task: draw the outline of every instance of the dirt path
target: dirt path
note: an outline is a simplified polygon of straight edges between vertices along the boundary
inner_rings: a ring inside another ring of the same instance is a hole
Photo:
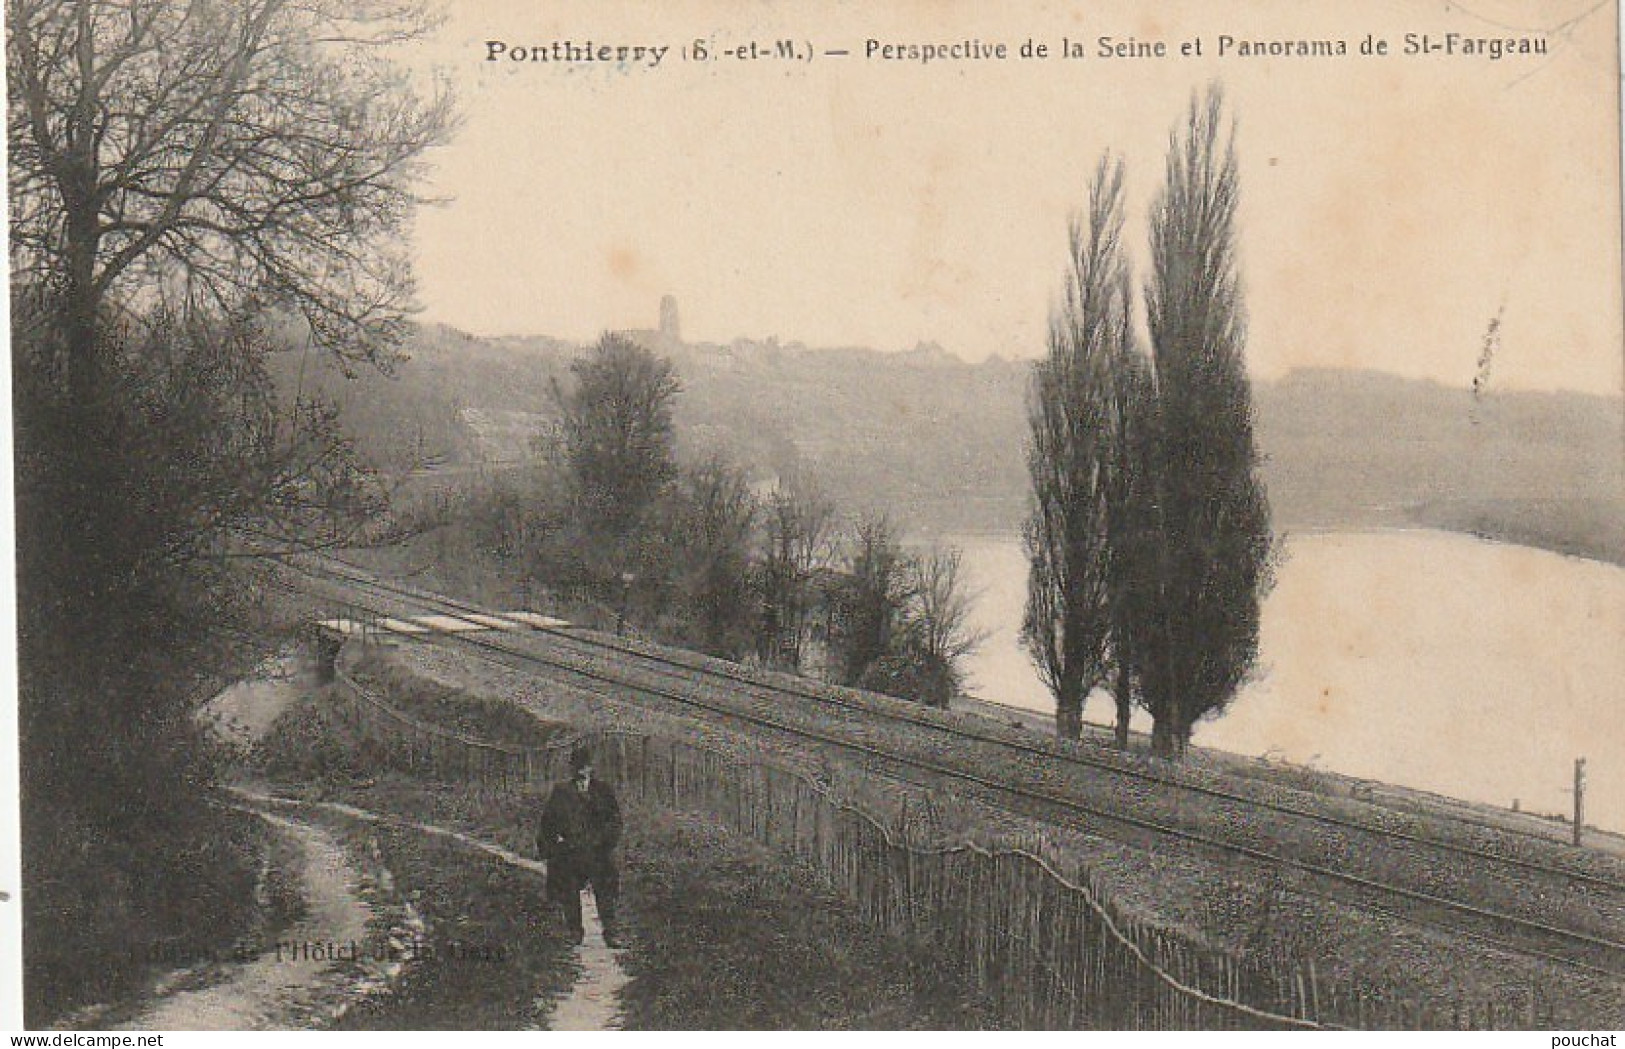
[[[253,960],[215,960],[164,975],[130,1016],[127,1003],[105,1003],[81,1009],[68,1018],[63,1026],[143,1030],[282,1030],[317,1027],[341,1015],[351,1004],[397,980],[404,963],[373,924],[377,913],[362,892],[363,877],[338,842],[322,828],[265,811],[264,804],[246,808],[271,825],[272,833],[285,837],[299,858],[293,871],[305,914]],[[222,691],[204,709],[205,726],[230,747],[241,750],[265,735],[278,714],[314,687],[313,665],[307,655],[295,650],[266,661],[257,674]],[[421,932],[421,923],[409,904],[391,918],[390,938]],[[375,887],[390,891],[389,873],[379,870]],[[228,787],[234,794],[252,801],[254,796]]]
[[[595,898],[589,893],[583,904],[584,941],[576,950],[581,972],[570,994],[554,1002],[550,1029],[560,1031],[598,1031],[620,1029],[621,1023],[618,995],[629,980],[613,950],[604,941]]]
[[[248,677],[227,687],[206,704],[202,716],[211,730],[230,746],[239,750],[264,737],[280,713],[318,688],[313,657],[301,649],[286,652],[265,661]]]
[[[612,1030],[620,1028],[618,994],[629,980],[615,952],[605,944],[595,899],[589,894],[583,905],[584,942],[576,949],[580,974],[570,994],[560,999],[538,999],[539,1012],[553,1011],[550,1029],[580,1031]],[[292,807],[306,805],[370,823],[411,830],[456,841],[465,846],[491,856],[505,863],[546,877],[546,864],[456,830],[335,802],[296,802],[267,795],[240,792],[242,796],[260,804]]]
[[[341,846],[322,829],[262,811],[260,815],[297,845],[304,858],[297,874],[307,913],[283,934],[279,944],[252,961],[231,967],[224,981],[207,986],[164,994],[119,1028],[143,1030],[257,1030],[305,1027],[322,1014],[332,1012],[366,977],[392,974],[350,970],[340,971],[335,961],[293,957],[288,944],[358,944],[365,959],[372,908],[358,895],[354,873]]]

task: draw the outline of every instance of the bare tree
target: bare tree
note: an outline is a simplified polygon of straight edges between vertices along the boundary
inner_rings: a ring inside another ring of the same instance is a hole
[[[830,644],[840,682],[850,685],[861,685],[874,664],[886,656],[902,628],[911,595],[908,576],[908,560],[897,539],[894,526],[884,515],[866,515],[857,521],[845,559],[842,574],[831,596]]]
[[[967,588],[962,572],[962,552],[956,548],[935,547],[912,558],[910,564],[912,581],[908,618],[908,639],[918,662],[923,664],[930,687],[920,698],[931,705],[946,708],[952,697],[961,691],[964,683],[963,663],[986,640],[986,633],[971,626],[971,613],[974,596]]]
[[[1216,87],[1202,99],[1193,98],[1187,118],[1171,137],[1164,186],[1153,208],[1151,227],[1151,275],[1145,291],[1158,401],[1150,467],[1154,487],[1152,531],[1156,544],[1145,657],[1141,666],[1144,701],[1154,720],[1153,749],[1165,755],[1183,750],[1198,719],[1223,708],[1250,669],[1257,651],[1260,601],[1269,584],[1268,562],[1271,540],[1268,504],[1258,475],[1250,387],[1244,364],[1246,325],[1235,248],[1235,222],[1239,190],[1233,131],[1223,119],[1223,97]]]
[[[32,1020],[43,988],[70,995],[80,977],[96,983],[132,959],[118,937],[218,934],[235,856],[220,841],[220,811],[200,801],[211,769],[191,715],[209,683],[238,668],[253,642],[244,630],[258,593],[247,576],[265,552],[338,541],[378,503],[331,413],[308,403],[277,405],[264,363],[291,333],[349,362],[391,360],[405,328],[412,287],[404,239],[425,152],[449,133],[454,117],[444,94],[421,100],[383,47],[421,34],[430,23],[413,3],[390,0],[7,0],[8,136],[18,503],[19,647],[25,855],[52,877],[28,882],[26,964],[37,978],[46,953],[68,944],[57,978],[28,982]],[[110,876],[139,888],[104,897]],[[183,906],[164,885],[194,885]]]
[[[835,508],[816,488],[804,481],[782,481],[764,502],[762,526],[763,549],[757,565],[757,590],[761,612],[757,642],[758,657],[768,664],[795,670],[801,667],[816,603],[816,586],[819,574],[827,570],[834,556]]]
[[[71,389],[84,400],[100,393],[101,349],[94,333],[112,296],[126,306],[167,294],[217,313],[236,314],[246,300],[292,308],[302,315],[318,345],[354,360],[385,360],[401,336],[412,289],[403,236],[425,152],[450,132],[454,113],[444,92],[422,102],[378,52],[385,45],[420,36],[432,23],[420,6],[400,0],[250,0],[215,5],[173,0],[7,0],[9,145],[13,279],[51,289],[62,318],[61,366]]]
[[[673,510],[664,523],[672,553],[667,571],[673,578],[684,612],[679,642],[691,642],[711,655],[738,660],[754,641],[754,611],[750,596],[750,557],[758,507],[745,476],[737,467],[716,455],[681,471],[673,498]]]
[[[1124,174],[1122,162],[1102,157],[1090,187],[1088,215],[1070,223],[1070,267],[1063,301],[1051,317],[1048,356],[1036,365],[1029,400],[1030,441],[1027,456],[1034,500],[1023,534],[1031,572],[1021,635],[1055,701],[1057,733],[1069,739],[1080,735],[1083,705],[1091,691],[1107,683],[1110,634],[1108,516],[1109,476],[1116,463],[1113,448],[1113,370],[1128,351],[1131,339],[1129,278],[1122,248]]]

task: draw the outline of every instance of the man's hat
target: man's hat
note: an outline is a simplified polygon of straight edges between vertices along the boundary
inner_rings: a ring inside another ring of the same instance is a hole
[[[570,756],[570,767],[572,772],[578,772],[582,769],[592,764],[592,755],[588,748],[581,744],[576,744],[572,749]]]

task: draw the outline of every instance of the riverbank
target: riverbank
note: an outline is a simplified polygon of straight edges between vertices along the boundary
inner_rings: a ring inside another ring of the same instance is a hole
[[[1603,496],[1581,499],[1513,499],[1458,501],[1425,504],[1407,509],[1406,515],[1415,526],[1450,531],[1498,542],[1525,546],[1625,567],[1625,492],[1611,498]]]
[[[1570,812],[1573,761],[1588,758],[1587,820],[1603,828],[1625,828],[1625,742],[1614,729],[1625,673],[1625,567],[1451,532],[1422,529],[1292,532],[1283,544],[1274,588],[1263,601],[1257,668],[1221,715],[1197,724],[1194,743],[1242,756],[1409,788],[1556,819]],[[982,594],[973,609],[974,625],[989,636],[968,667],[980,696],[1049,719],[1054,705],[1017,636],[1025,594],[1025,562],[1018,539],[966,542],[965,571]],[[1105,722],[1113,717],[1109,697],[1095,697],[1084,716]],[[1137,711],[1134,728],[1148,731],[1148,719]]]

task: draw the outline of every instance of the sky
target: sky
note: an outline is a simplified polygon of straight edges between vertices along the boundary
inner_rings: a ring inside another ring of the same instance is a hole
[[[1242,190],[1239,249],[1250,318],[1249,368],[1267,378],[1305,367],[1369,367],[1465,387],[1473,381],[1491,319],[1501,316],[1489,386],[1620,393],[1622,372],[1618,93],[1615,7],[1592,0],[1133,2],[974,4],[944,0],[889,3],[679,2],[661,5],[480,0],[455,5],[438,35],[412,52],[413,65],[437,70],[459,95],[466,121],[456,139],[434,154],[429,192],[449,199],[417,218],[418,273],[424,317],[479,334],[544,334],[587,340],[606,328],[653,327],[662,294],[677,297],[687,340],[725,342],[744,337],[897,350],[933,340],[964,359],[1038,356],[1066,263],[1066,225],[1103,150],[1119,152],[1129,165],[1129,245],[1142,277],[1146,221],[1171,131],[1197,88],[1222,83],[1236,126]],[[563,41],[672,47],[657,67],[487,60],[491,40],[514,50]],[[1344,39],[1353,53],[1368,35],[1389,41],[1387,57],[1304,58],[1216,56],[1218,40]],[[1545,39],[1549,54],[1540,56],[1403,55],[1406,33]],[[866,57],[869,39],[884,43],[1005,42],[1010,59],[923,62]],[[717,51],[748,41],[796,40],[813,61],[683,61],[677,49],[698,38]],[[1099,36],[1167,45],[1168,58],[1100,58]],[[1063,37],[1086,44],[1087,58],[1054,58]],[[1051,58],[1019,59],[1026,40],[1049,44]],[[1180,45],[1198,37],[1203,57],[1180,57]]]

